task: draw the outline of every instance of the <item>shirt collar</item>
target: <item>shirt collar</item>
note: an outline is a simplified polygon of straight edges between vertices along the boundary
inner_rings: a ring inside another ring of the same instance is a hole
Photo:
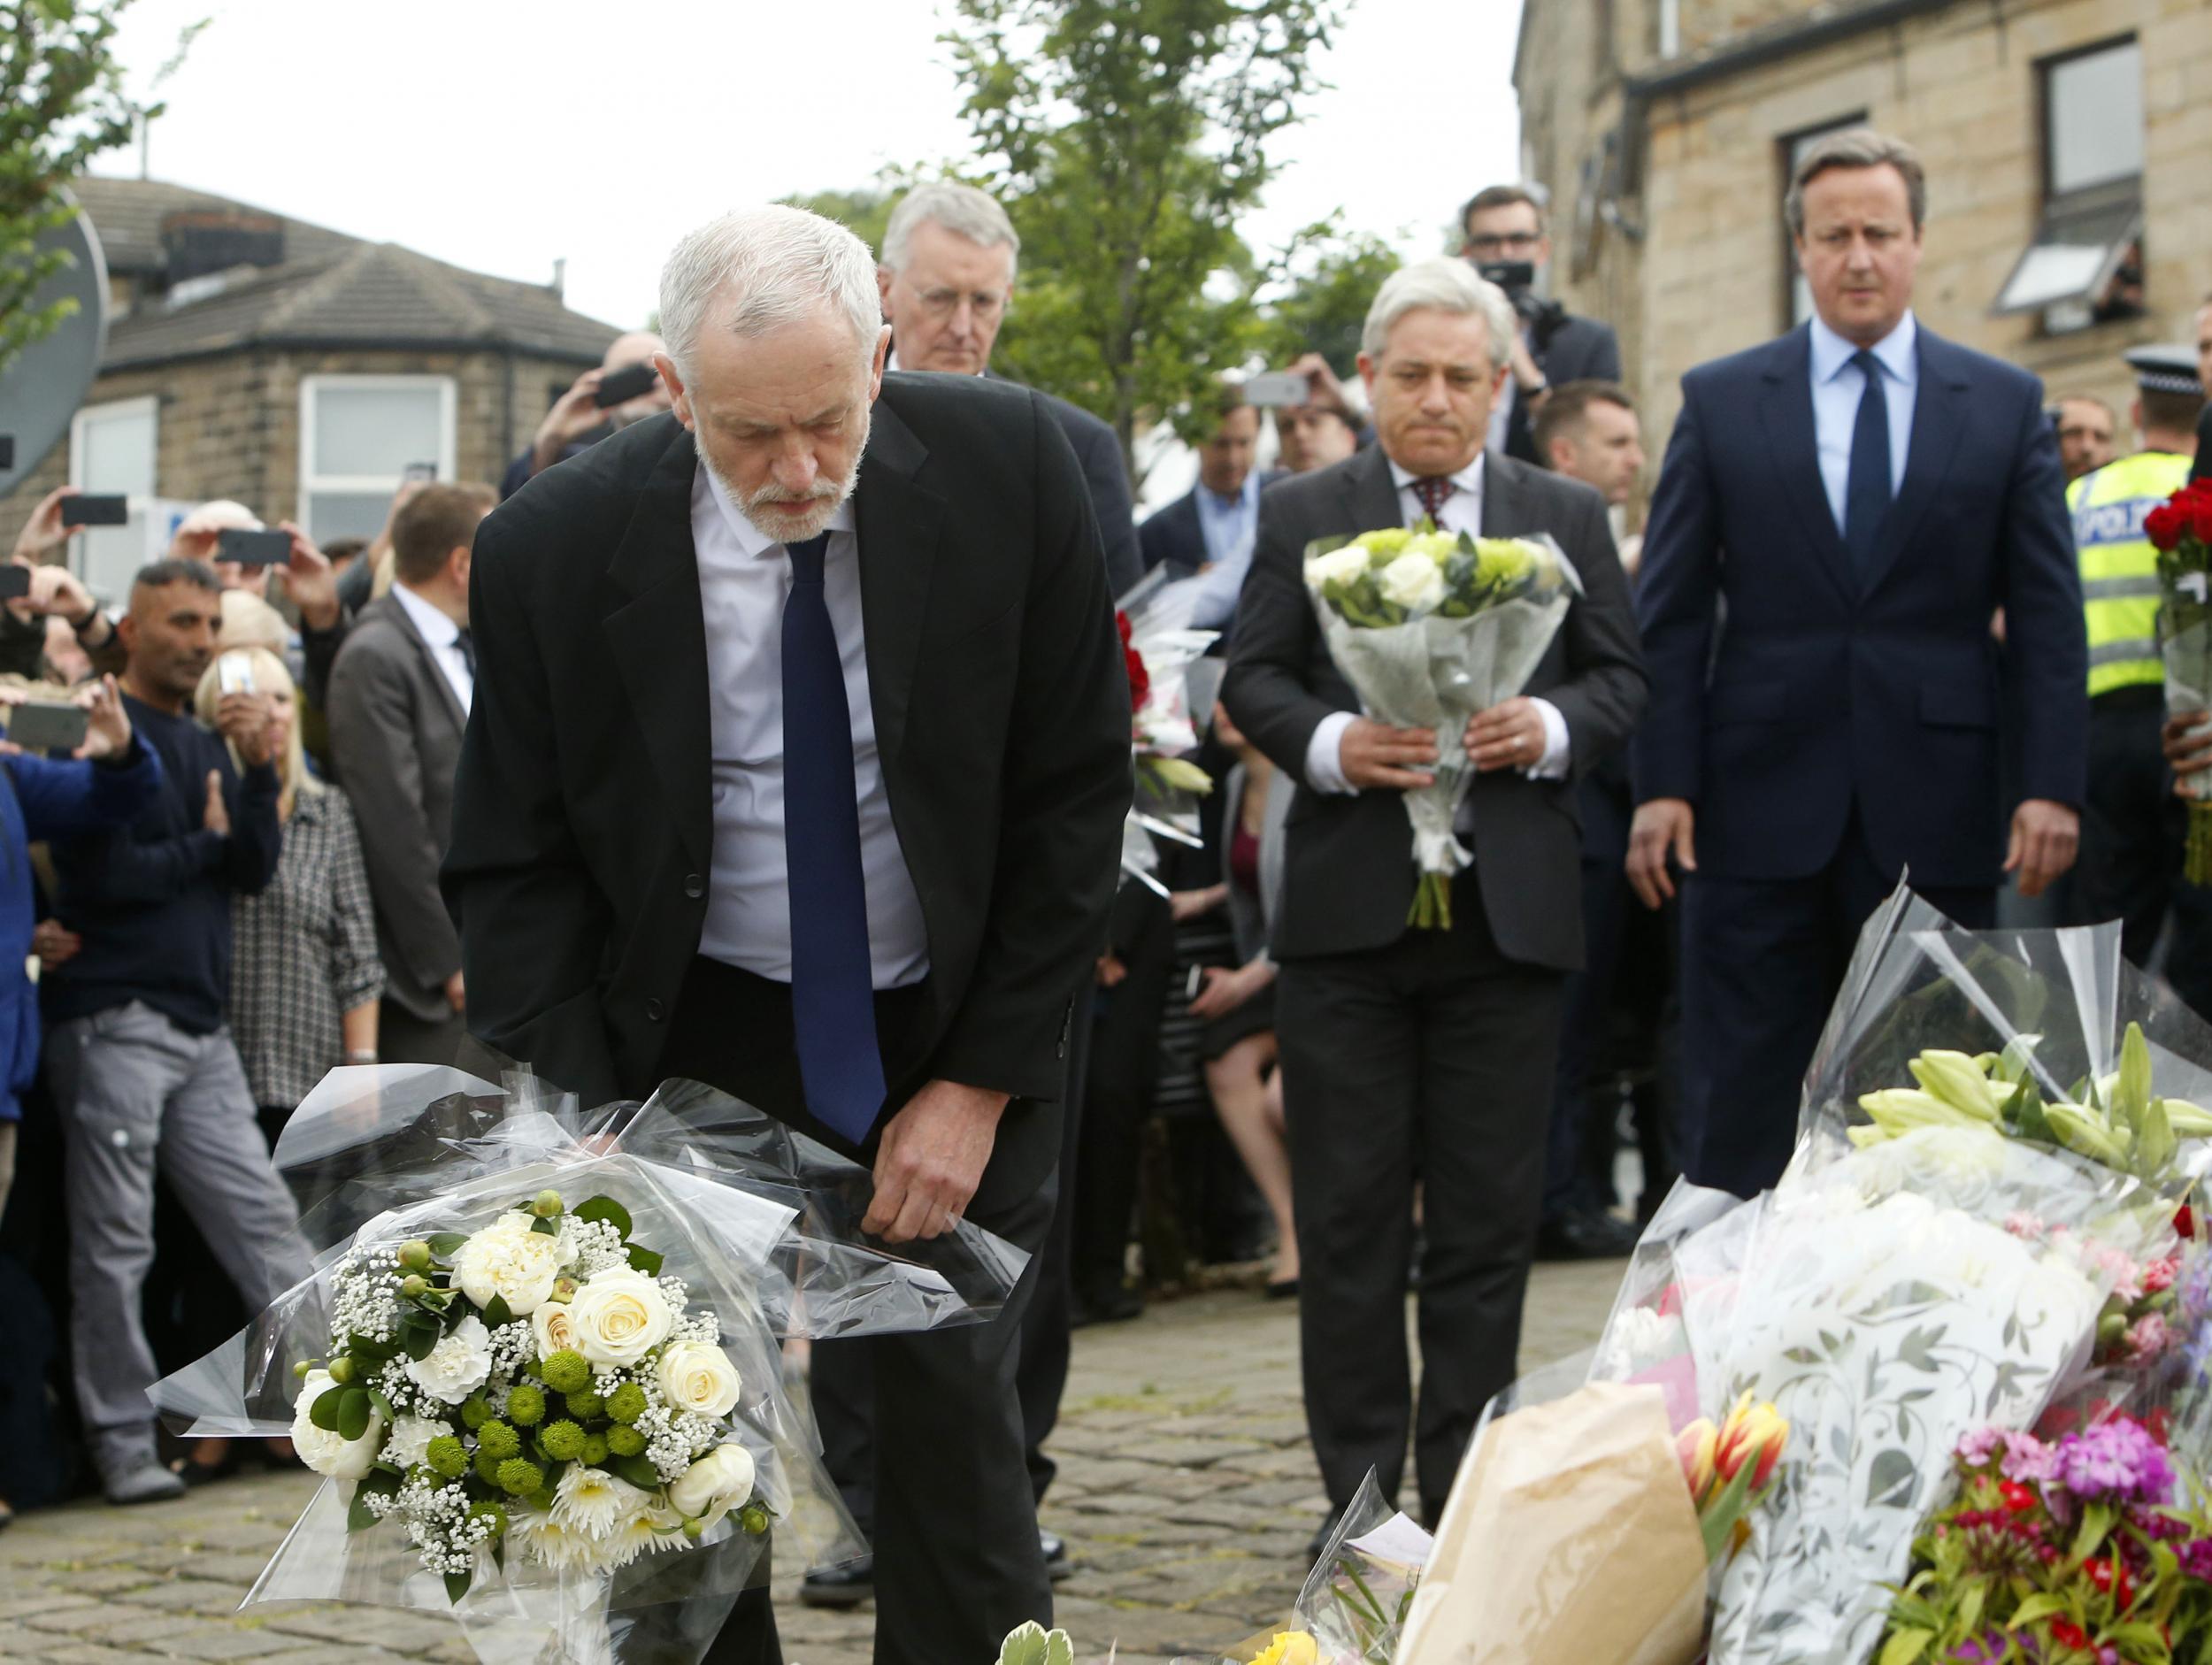
[[[1248,471],[1242,485],[1235,497],[1226,497],[1214,492],[1200,482],[1198,487],[1202,503],[1220,512],[1225,513],[1248,507],[1256,502],[1260,485],[1260,472],[1256,466]]]
[[[1916,380],[1916,319],[1909,310],[1893,330],[1870,349],[1889,377],[1904,386],[1912,387]],[[1861,349],[1838,334],[1816,314],[1810,320],[1811,372],[1816,385],[1824,385],[1834,380]]]
[[[391,593],[428,645],[434,649],[449,648],[457,641],[460,633],[460,625],[448,615],[402,582],[395,582]]]
[[[1483,491],[1485,455],[1478,452],[1477,457],[1465,467],[1448,477],[1459,491],[1478,498]],[[1409,488],[1418,478],[1422,478],[1386,456],[1394,487],[1402,492]]]
[[[704,480],[719,512],[742,553],[749,558],[757,558],[771,551],[783,549],[783,543],[753,524],[731,499],[718,476],[701,460],[698,475]],[[839,505],[827,525],[828,531],[852,531],[855,525],[852,502],[849,498]]]

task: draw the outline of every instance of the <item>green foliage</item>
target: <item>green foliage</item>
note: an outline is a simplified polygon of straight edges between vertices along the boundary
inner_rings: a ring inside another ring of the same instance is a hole
[[[36,239],[68,223],[78,211],[62,198],[62,191],[95,157],[130,141],[136,112],[126,96],[112,46],[120,17],[131,0],[0,0],[0,373],[28,347],[50,334],[75,310],[69,302],[33,309],[35,291],[67,263],[60,250],[37,249]],[[180,37],[177,52],[155,81],[174,72],[199,24]],[[144,112],[149,119],[161,112],[157,104]]]
[[[885,169],[872,184],[850,190],[828,190],[789,195],[778,201],[840,222],[859,237],[879,259],[889,214],[916,178],[910,170]]]
[[[1140,413],[1174,413],[1199,404],[1220,372],[1240,368],[1266,339],[1255,295],[1270,276],[1236,233],[1238,219],[1260,201],[1272,172],[1267,141],[1296,119],[1299,99],[1319,85],[1312,64],[1338,21],[1333,0],[957,0],[946,43],[968,96],[963,108],[983,159],[982,184],[1005,204],[1023,240],[1020,291],[994,355],[996,368],[1090,408],[1114,426],[1128,457]]]
[[[1402,262],[1387,243],[1371,234],[1345,234],[1339,216],[1306,228],[1294,246],[1310,255],[1302,263],[1294,257],[1284,292],[1267,307],[1263,350],[1269,364],[1284,365],[1310,351],[1321,353],[1339,377],[1348,383],[1356,374],[1362,326],[1378,288]]]

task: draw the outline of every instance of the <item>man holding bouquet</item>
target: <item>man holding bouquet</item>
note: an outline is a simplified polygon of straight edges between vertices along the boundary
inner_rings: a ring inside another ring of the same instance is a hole
[[[1301,785],[1288,820],[1283,902],[1271,948],[1280,968],[1279,1021],[1301,1258],[1303,1376],[1310,1428],[1333,1508],[1344,1507],[1371,1467],[1387,1497],[1398,1494],[1412,1423],[1420,1507],[1434,1523],[1482,1406],[1512,1378],[1541,1189],[1546,1116],[1564,975],[1583,961],[1573,778],[1629,737],[1645,690],[1628,595],[1598,494],[1485,449],[1491,410],[1509,369],[1517,326],[1507,297],[1459,261],[1431,260],[1403,268],[1383,285],[1366,319],[1360,362],[1379,443],[1340,464],[1281,483],[1265,495],[1223,699],[1240,728]],[[1548,533],[1578,576],[1577,595],[1522,692],[1478,713],[1456,736],[1373,721],[1331,653],[1304,568],[1310,545],[1424,522],[1486,539]],[[1450,826],[1472,862],[1448,879],[1449,927],[1414,925],[1418,872],[1405,797],[1462,750],[1476,775]],[[1425,1193],[1418,1317],[1425,1370],[1416,1418],[1403,1328],[1417,1180]]]

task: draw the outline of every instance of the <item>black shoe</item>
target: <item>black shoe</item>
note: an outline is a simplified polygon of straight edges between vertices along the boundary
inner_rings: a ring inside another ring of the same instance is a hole
[[[1640,1236],[1635,1227],[1604,1212],[1586,1208],[1546,1222],[1540,1230],[1535,1258],[1547,1262],[1571,1262],[1624,1258],[1632,1253]]]
[[[803,1577],[800,1591],[801,1604],[812,1607],[849,1610],[873,1600],[873,1561],[872,1553],[834,1567],[810,1569]]]
[[[1056,1535],[1040,1529],[1039,1538],[1049,1580],[1054,1583],[1061,1582],[1072,1576],[1077,1569],[1070,1557],[1065,1541]]]
[[[1264,1286],[1264,1298],[1271,1301],[1297,1299],[1300,1288],[1300,1280],[1295,1278],[1285,1280],[1269,1280]]]
[[[1076,1293],[1071,1302],[1071,1328],[1079,1328],[1098,1324],[1125,1322],[1139,1317],[1144,1310],[1143,1298],[1137,1291],[1125,1285],[1120,1285],[1110,1289]]]

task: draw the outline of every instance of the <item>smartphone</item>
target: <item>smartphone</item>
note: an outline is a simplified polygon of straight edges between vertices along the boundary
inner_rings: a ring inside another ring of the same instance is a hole
[[[126,495],[79,494],[64,499],[61,503],[61,518],[64,527],[127,525],[128,521],[128,503]]]
[[[234,650],[223,653],[217,660],[219,688],[221,694],[252,694],[255,690],[252,663],[246,653]]]
[[[595,393],[595,406],[603,409],[626,403],[649,392],[658,382],[658,373],[650,363],[641,361],[609,373],[602,380]]]
[[[27,567],[11,564],[0,567],[0,601],[19,598],[28,595],[31,587],[31,570]]]
[[[1310,386],[1306,377],[1289,372],[1269,372],[1250,376],[1244,384],[1244,397],[1254,406],[1273,407],[1302,405],[1310,402]]]
[[[402,483],[434,483],[438,477],[437,464],[433,462],[419,462],[407,464],[402,474]]]
[[[215,560],[251,566],[282,565],[291,559],[292,543],[290,534],[280,531],[255,531],[227,527],[219,532]]]
[[[1191,967],[1187,979],[1186,1001],[1194,1001],[1204,986],[1204,966],[1195,964]]]
[[[31,702],[14,707],[7,713],[6,739],[24,749],[72,753],[85,744],[88,725],[88,712],[73,704],[47,702]]]

